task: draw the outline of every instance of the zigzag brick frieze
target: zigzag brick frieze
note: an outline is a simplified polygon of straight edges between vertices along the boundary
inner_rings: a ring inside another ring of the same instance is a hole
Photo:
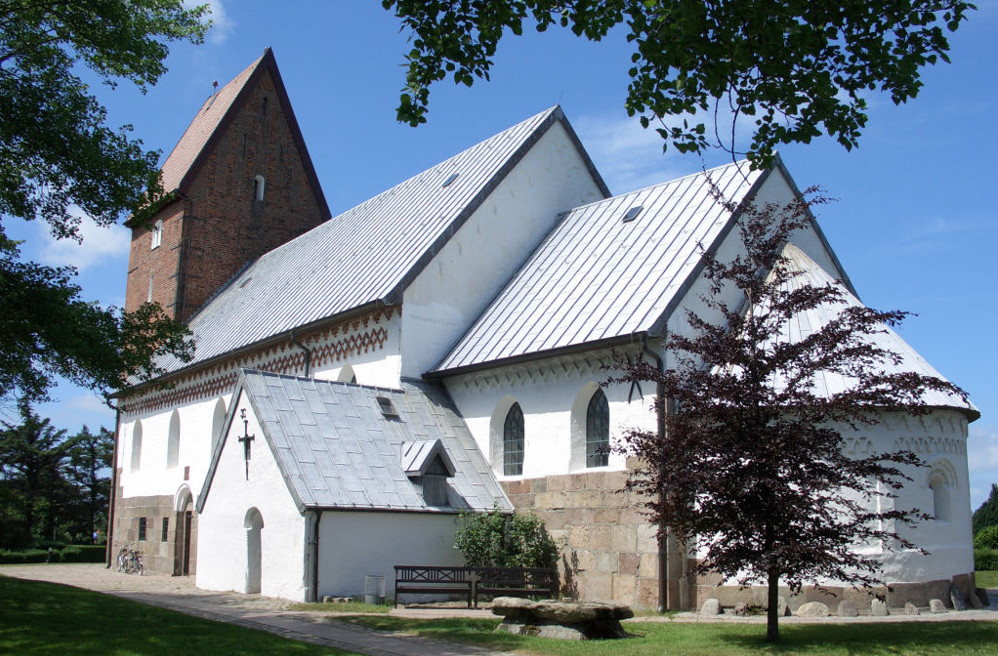
[[[305,356],[303,351],[289,341],[236,358],[204,370],[193,372],[170,388],[155,390],[140,396],[124,400],[121,405],[122,412],[129,416],[146,414],[167,408],[216,397],[233,389],[242,368],[253,368],[276,373],[295,374],[304,372]],[[343,360],[353,355],[375,352],[384,348],[389,335],[387,324],[396,313],[401,314],[399,308],[388,308],[297,337],[312,353],[311,366],[316,367]]]

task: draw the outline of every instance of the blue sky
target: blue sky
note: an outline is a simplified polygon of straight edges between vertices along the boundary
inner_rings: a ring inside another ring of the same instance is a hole
[[[169,153],[215,81],[225,84],[269,46],[273,49],[333,215],[547,107],[560,103],[614,193],[620,193],[724,162],[722,153],[706,159],[662,151],[657,135],[644,131],[622,111],[630,52],[621,32],[596,45],[581,41],[561,29],[510,40],[501,45],[490,81],[469,89],[446,82],[432,90],[429,123],[415,129],[397,124],[394,109],[403,80],[402,55],[408,48],[398,21],[373,0],[271,2],[215,0],[215,24],[203,46],[173,46],[166,76],[145,96],[123,84],[117,90],[97,89],[113,124],[131,124],[147,146]],[[951,40],[953,63],[927,69],[920,97],[898,108],[885,95],[870,96],[870,121],[857,149],[849,153],[827,137],[809,145],[785,147],[780,153],[799,186],[821,185],[838,202],[820,209],[818,220],[864,302],[873,307],[916,312],[898,332],[945,376],[966,389],[983,416],[970,427],[969,453],[972,504],[976,509],[998,478],[998,387],[991,381],[996,364],[995,247],[998,242],[998,210],[991,196],[997,187],[998,117],[998,0],[982,0],[970,19]],[[77,265],[86,297],[108,304],[123,305],[129,236],[126,228],[84,229],[84,246],[50,240],[40,225],[7,225],[12,235],[26,240],[24,255],[46,263]],[[55,391],[58,401],[40,409],[58,425],[74,431],[81,425],[113,427],[114,415],[90,391],[64,386]]]

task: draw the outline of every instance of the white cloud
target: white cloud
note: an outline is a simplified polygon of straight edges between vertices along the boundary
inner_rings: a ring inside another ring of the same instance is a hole
[[[82,238],[82,243],[69,239],[57,239],[52,236],[44,225],[38,225],[41,244],[37,258],[44,264],[59,266],[71,265],[82,271],[96,264],[102,264],[117,258],[126,259],[130,248],[130,232],[127,228],[116,224],[105,228],[98,225],[88,218],[80,217],[79,232]]]
[[[675,151],[662,152],[663,141],[660,135],[652,129],[643,129],[636,118],[587,115],[572,122],[582,142],[613,193],[618,194],[666,181],[700,169],[699,161],[694,157],[678,157]]]
[[[207,38],[215,45],[220,45],[226,41],[233,30],[235,25],[234,21],[229,17],[221,0],[211,0],[208,2],[212,23],[212,27]]]
[[[993,424],[979,426],[975,424],[970,426],[970,433],[967,444],[968,457],[970,476],[971,507],[974,511],[986,500],[990,492],[992,483],[998,483],[998,427]]]

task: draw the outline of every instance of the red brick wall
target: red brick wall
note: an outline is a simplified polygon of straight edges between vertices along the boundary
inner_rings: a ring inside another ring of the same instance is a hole
[[[163,247],[150,251],[150,230],[141,226],[133,231],[125,310],[132,310],[147,299],[150,271],[154,278],[154,296],[172,316],[186,320],[248,262],[318,225],[325,218],[280,103],[273,77],[265,69],[200,169],[183,198],[156,216],[164,219]],[[266,179],[264,201],[256,201],[254,179],[259,174]]]
[[[151,273],[153,278],[153,290],[152,299],[172,314],[176,293],[178,262],[182,237],[184,218],[184,206],[182,202],[174,202],[163,209],[149,222],[148,226],[138,226],[133,228],[130,252],[125,307],[126,311],[133,311],[149,300],[149,279]],[[151,249],[152,227],[158,219],[163,221],[163,232],[160,246]]]

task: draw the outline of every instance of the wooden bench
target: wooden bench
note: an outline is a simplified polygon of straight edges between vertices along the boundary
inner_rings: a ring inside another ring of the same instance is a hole
[[[527,597],[531,596],[554,597],[558,591],[554,568],[460,567],[397,565],[395,569],[395,606],[398,607],[400,594],[458,594],[466,598],[468,607],[478,607],[479,596],[510,596]]]

